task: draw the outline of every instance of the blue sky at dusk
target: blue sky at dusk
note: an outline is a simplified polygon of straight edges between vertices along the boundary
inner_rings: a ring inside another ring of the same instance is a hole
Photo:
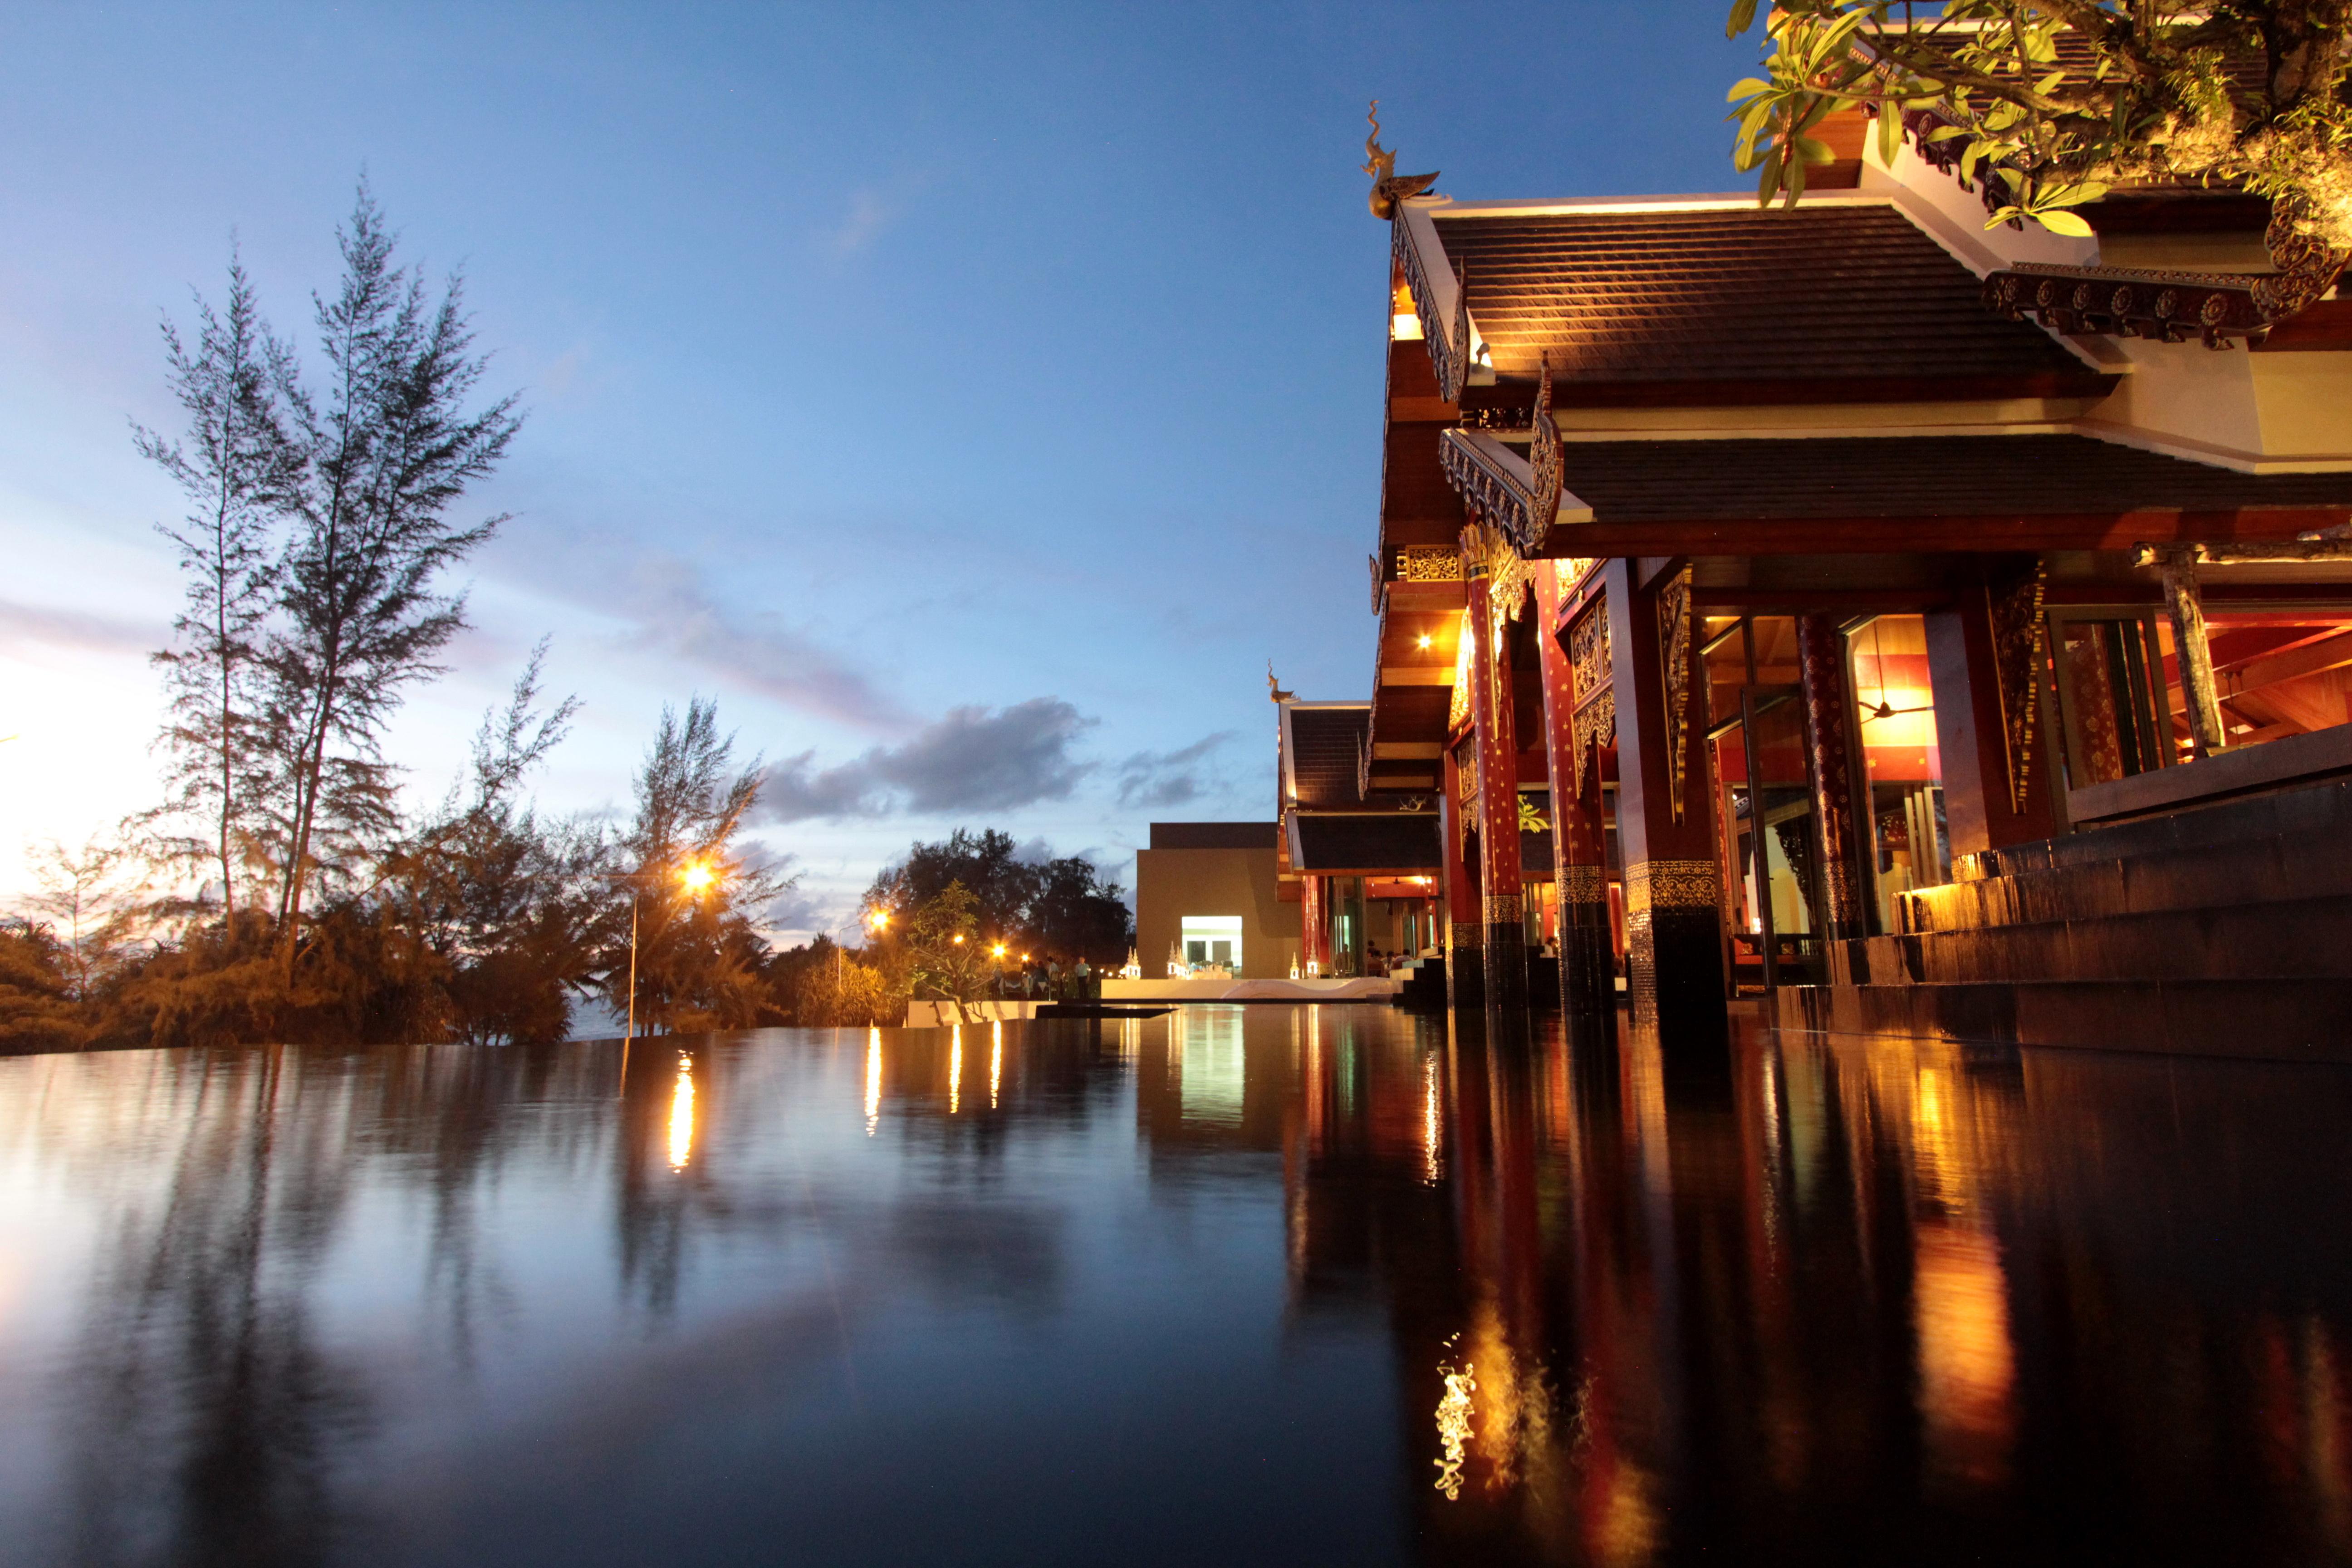
[[[558,810],[626,809],[630,773],[667,702],[700,693],[774,770],[761,837],[804,875],[786,928],[832,926],[887,857],[960,824],[997,826],[1129,871],[1150,819],[1267,816],[1273,808],[1266,661],[1303,697],[1360,697],[1372,669],[1365,573],[1377,510],[1388,233],[1365,209],[1364,101],[1375,94],[1402,171],[1444,170],[1440,190],[1466,198],[1730,189],[1723,97],[1755,49],[1723,38],[1724,0],[1627,4],[1255,5],[12,5],[0,27],[0,894],[23,887],[27,845],[85,838],[152,799],[160,690],[144,656],[163,640],[180,587],[153,524],[180,501],[131,450],[131,422],[173,427],[155,323],[218,287],[234,230],[275,325],[309,342],[309,291],[334,283],[333,232],[364,169],[412,260],[463,268],[495,388],[520,388],[530,418],[509,462],[471,510],[516,515],[468,567],[475,626],[401,718],[392,750],[419,796],[438,795],[534,640],[551,636],[551,684],[585,705],[538,793]]]

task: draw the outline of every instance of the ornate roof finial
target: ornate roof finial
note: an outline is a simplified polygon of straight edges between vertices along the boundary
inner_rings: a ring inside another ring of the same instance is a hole
[[[1437,172],[1399,178],[1394,173],[1396,154],[1379,144],[1380,126],[1377,118],[1378,100],[1373,99],[1368,117],[1371,127],[1365,142],[1367,160],[1361,171],[1375,177],[1368,200],[1372,216],[1384,221],[1393,218],[1397,201],[1425,193],[1439,176]]]
[[[1267,668],[1267,679],[1271,700],[1277,704],[1296,700],[1296,693],[1280,687],[1276,678],[1270,658]]]
[[[1560,431],[1552,413],[1552,381],[1548,353],[1541,359],[1538,393],[1532,416],[1529,465],[1533,484],[1529,525],[1538,544],[1549,530],[1557,516],[1564,488],[1564,456]]]

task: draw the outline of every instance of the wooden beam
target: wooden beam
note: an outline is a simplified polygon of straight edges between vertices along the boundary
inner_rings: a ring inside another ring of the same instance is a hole
[[[1930,515],[1903,518],[1687,519],[1617,522],[1604,517],[1592,523],[1554,526],[1541,552],[1543,558],[2024,552],[2073,551],[2128,551],[2144,542],[2186,544],[2257,540],[2292,541],[2295,534],[2352,521],[2352,506],[2188,511]]]

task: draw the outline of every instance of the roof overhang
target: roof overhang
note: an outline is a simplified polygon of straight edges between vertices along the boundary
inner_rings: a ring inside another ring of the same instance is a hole
[[[1399,877],[1433,874],[1442,868],[1436,816],[1433,813],[1340,814],[1299,812],[1289,815],[1288,828],[1293,870],[1303,874]]]
[[[1441,437],[1441,460],[1449,482],[1493,524],[1502,530],[1525,556],[1540,554],[1554,525],[1593,522],[1593,510],[1564,488],[1549,515],[1540,515],[1539,489],[1528,456],[1487,431],[1457,428],[1445,430]]]

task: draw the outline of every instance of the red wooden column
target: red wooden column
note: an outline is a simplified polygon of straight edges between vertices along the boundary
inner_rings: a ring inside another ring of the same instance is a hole
[[[1824,936],[1836,942],[1868,935],[1864,889],[1855,872],[1857,813],[1869,811],[1868,783],[1854,763],[1849,719],[1852,701],[1846,672],[1844,639],[1834,616],[1816,613],[1797,616],[1796,629],[1809,768],[1812,780],[1816,855],[1819,858],[1824,899]]]
[[[2030,560],[1995,563],[1992,583],[1972,573],[1956,592],[1954,606],[1924,616],[1950,848],[1955,858],[2049,837],[2055,830],[2050,795],[2049,730],[2037,700],[2041,674],[2035,666],[2041,611],[2039,565]]]
[[[1536,600],[1559,911],[1558,937],[1563,1008],[1571,1016],[1605,1016],[1614,1005],[1614,964],[1609,921],[1601,784],[1600,735],[1594,735],[1590,756],[1579,757],[1574,731],[1578,697],[1575,668],[1557,621],[1561,589],[1551,562],[1535,567]]]
[[[1619,773],[1618,830],[1622,856],[1631,1014],[1633,1023],[1656,1026],[1666,1042],[1719,1044],[1727,1026],[1718,867],[1706,754],[1706,677],[1699,658],[1686,569],[1668,575],[1656,588],[1640,585],[1636,561],[1619,558],[1602,569],[1610,629]]]
[[[1449,746],[1445,752],[1440,814],[1443,864],[1442,890],[1445,911],[1446,972],[1449,1006],[1456,1010],[1481,1006],[1484,994],[1483,931],[1479,919],[1480,895],[1477,878],[1467,862],[1463,803],[1464,786],[1461,748]]]
[[[1301,963],[1303,971],[1309,976],[1329,973],[1329,941],[1327,881],[1324,877],[1308,874],[1301,878]]]
[[[1486,976],[1486,1003],[1489,1014],[1524,1014],[1528,1006],[1513,681],[1507,642],[1500,634],[1489,571],[1492,553],[1510,548],[1475,522],[1462,536],[1469,628],[1475,643],[1470,668],[1472,713],[1478,757],[1478,828],[1480,837],[1481,901]]]

